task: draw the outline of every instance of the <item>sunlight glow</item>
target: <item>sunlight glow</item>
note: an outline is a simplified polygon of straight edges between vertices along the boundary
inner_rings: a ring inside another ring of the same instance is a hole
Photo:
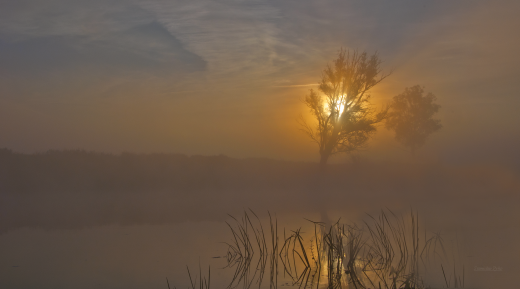
[[[345,96],[340,96],[339,100],[336,103],[336,108],[335,110],[339,112],[337,117],[339,118],[342,114],[344,109],[344,104],[342,100],[343,100]],[[327,99],[326,99],[323,104],[325,109],[330,112],[332,112],[332,110],[329,106],[329,103]]]

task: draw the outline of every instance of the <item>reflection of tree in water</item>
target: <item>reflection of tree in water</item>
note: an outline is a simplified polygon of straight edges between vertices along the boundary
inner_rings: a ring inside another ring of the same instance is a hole
[[[255,215],[252,219],[247,212],[242,219],[234,219],[234,225],[229,225],[234,239],[228,244],[227,267],[235,269],[234,277],[228,287],[261,288],[264,277],[270,276],[269,288],[278,288],[278,274],[283,274],[284,278],[292,280],[290,285],[300,288],[354,288],[358,289],[375,288],[395,289],[400,288],[425,288],[422,278],[426,272],[429,257],[437,254],[436,248],[442,240],[438,235],[420,241],[417,214],[412,212],[409,219],[389,212],[383,212],[377,217],[372,217],[361,226],[336,223],[328,227],[320,222],[313,222],[314,230],[310,235],[304,234],[300,229],[288,232],[284,229],[283,240],[279,240],[277,221],[270,216],[270,224],[266,233],[260,219]],[[459,280],[459,285],[463,284],[464,280]]]
[[[439,120],[433,118],[440,108],[439,104],[435,104],[436,97],[431,93],[424,95],[424,90],[419,86],[415,86],[406,88],[404,92],[394,97],[390,105],[390,110],[387,116],[386,123],[387,128],[395,132],[395,139],[401,144],[411,150],[413,156],[415,151],[424,145],[425,141],[430,134],[439,130],[442,126]]]

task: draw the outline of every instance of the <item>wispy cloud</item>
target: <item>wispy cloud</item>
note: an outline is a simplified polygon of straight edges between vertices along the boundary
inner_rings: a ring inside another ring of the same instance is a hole
[[[283,57],[277,51],[278,47],[286,44],[283,33],[279,30],[278,23],[282,17],[277,8],[265,2],[257,1],[232,2],[218,1],[199,1],[195,2],[177,1],[143,1],[142,6],[156,14],[158,19],[162,23],[185,44],[187,48],[207,60],[209,73],[217,77],[239,76],[245,74],[249,76],[265,76],[276,71],[278,62],[283,61]]]
[[[52,0],[44,2],[31,0],[23,0],[12,2],[3,2],[0,12],[0,32],[18,38],[54,36],[86,36],[94,38],[104,34],[108,34],[124,30],[154,21],[152,14],[129,1],[115,0],[102,1],[98,0],[91,1],[73,0],[69,1],[61,0]]]

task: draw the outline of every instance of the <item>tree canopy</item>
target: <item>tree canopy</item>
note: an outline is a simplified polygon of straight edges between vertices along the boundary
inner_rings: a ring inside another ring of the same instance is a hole
[[[352,152],[364,147],[376,129],[376,124],[382,121],[387,113],[387,108],[377,112],[371,107],[369,90],[386,78],[390,74],[382,74],[380,69],[381,61],[376,53],[370,56],[366,52],[346,51],[342,49],[335,60],[325,68],[317,91],[311,89],[310,93],[304,101],[313,116],[317,121],[315,127],[300,119],[302,130],[319,146],[320,162],[322,166],[326,164],[332,154]]]
[[[413,156],[417,149],[421,148],[430,134],[437,131],[442,128],[440,120],[432,118],[440,110],[440,105],[435,104],[436,98],[432,93],[424,94],[424,89],[418,85],[409,88],[405,88],[404,92],[394,97],[390,105],[386,123],[387,128],[395,132],[395,139],[404,146],[410,148]]]

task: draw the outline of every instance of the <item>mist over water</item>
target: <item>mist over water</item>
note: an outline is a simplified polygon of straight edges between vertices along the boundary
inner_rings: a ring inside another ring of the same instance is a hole
[[[518,204],[520,184],[517,171],[491,166],[458,167],[439,164],[372,163],[367,162],[332,165],[323,173],[319,172],[317,164],[256,159],[234,159],[223,156],[145,155],[127,154],[115,155],[70,151],[28,155],[3,150],[0,155],[1,183],[0,222],[1,288],[166,288],[166,276],[172,285],[186,287],[189,281],[185,266],[198,270],[199,262],[203,269],[211,266],[212,283],[216,286],[228,282],[232,269],[220,269],[227,264],[223,258],[211,258],[226,255],[226,246],[220,242],[229,242],[232,236],[224,221],[232,222],[229,214],[239,218],[245,210],[252,209],[266,222],[267,211],[277,216],[280,229],[293,230],[302,227],[304,232],[309,233],[310,223],[304,219],[349,223],[367,220],[367,213],[375,217],[383,210],[389,209],[398,215],[408,216],[411,209],[418,212],[421,232],[441,233],[448,256],[458,266],[465,265],[466,288],[514,288],[517,280],[520,232]],[[431,279],[441,285],[444,281],[437,271]]]
[[[269,216],[277,216],[280,238],[299,228],[309,247],[314,221],[361,225],[384,212],[407,218],[417,212],[421,243],[431,236],[442,238],[445,250],[436,254],[423,280],[434,288],[446,287],[447,280],[463,273],[466,288],[518,288],[520,283],[520,131],[520,74],[519,1],[364,1],[352,0],[298,1],[62,0],[0,1],[0,149],[0,170],[0,289],[167,288],[166,277],[172,288],[191,288],[186,265],[197,278],[211,266],[211,288],[226,288],[235,273],[223,257],[233,236],[228,226],[247,213],[256,212],[269,234]],[[363,148],[351,159],[328,159],[343,143],[324,145],[323,139],[304,127],[320,121],[336,120],[331,136],[354,141],[354,147],[342,146],[341,151]],[[349,64],[360,69],[338,70],[328,86],[324,71],[343,52],[361,57]],[[318,156],[328,165],[322,171],[315,162]],[[368,90],[353,96],[363,82]],[[362,128],[361,133],[350,134],[350,127]],[[322,107],[326,91],[334,92]],[[278,286],[288,282],[281,272]],[[346,95],[333,87],[349,88]],[[320,150],[308,137],[318,139]],[[340,105],[333,100],[354,101]],[[70,151],[77,148],[100,152]],[[336,84],[348,78],[347,86]]]

